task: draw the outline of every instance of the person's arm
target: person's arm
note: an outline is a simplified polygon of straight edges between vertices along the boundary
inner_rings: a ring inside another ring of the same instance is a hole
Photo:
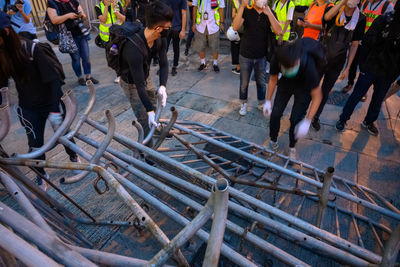
[[[118,2],[116,0],[114,8],[113,9],[118,20],[122,22],[122,23],[125,22],[126,18],[126,16],[120,12],[123,11],[122,5]]]
[[[195,0],[192,2],[193,10],[193,15],[192,13],[193,21],[192,30],[195,34],[196,30],[196,26],[197,22],[196,24],[197,18],[197,12],[198,6],[197,8],[198,3],[197,0]]]
[[[224,31],[224,26],[223,22],[224,14],[224,8],[219,8],[218,11],[220,15],[220,24],[219,26],[221,31]]]
[[[338,13],[341,8],[346,4],[348,0],[341,0],[340,2],[331,8],[330,8],[328,12],[325,13],[324,18],[325,21],[329,21],[335,17]]]
[[[78,7],[78,12],[80,12],[78,16],[82,18],[84,20],[88,19],[87,18],[87,17],[82,7],[81,6],[80,4]]]
[[[268,84],[268,86],[266,94],[266,99],[267,101],[271,101],[273,95],[278,82],[278,74],[271,74],[270,77]]]
[[[186,9],[182,9],[181,11],[182,17],[182,26],[181,30],[179,34],[179,37],[180,39],[184,39],[185,38],[186,28]]]
[[[305,22],[301,22],[304,28],[310,28],[318,30],[322,30],[323,29],[322,25],[314,24],[311,23],[307,21],[303,21]]]
[[[320,105],[322,98],[322,91],[321,86],[317,86],[317,87],[311,90],[311,102],[310,107],[306,116],[306,119],[311,121],[314,117]]]
[[[236,31],[242,26],[244,21],[243,16],[244,10],[247,5],[248,5],[249,1],[247,0],[243,0],[239,8],[235,17],[234,18],[232,25],[233,30]]]
[[[110,1],[108,0],[104,0],[103,3],[105,7],[104,8],[104,12],[99,16],[98,17],[98,18],[100,22],[100,23],[105,24],[107,20],[108,16],[108,10],[110,5]],[[101,14],[101,10],[100,8],[100,12]]]
[[[348,55],[346,68],[343,70],[339,77],[339,80],[343,80],[346,79],[349,73],[350,67],[351,66],[358,48],[360,41],[352,41],[350,46]]]
[[[265,6],[263,12],[267,15],[271,25],[271,27],[273,31],[276,35],[281,35],[282,33],[282,28],[280,24],[274,15],[269,6]]]
[[[160,86],[166,86],[168,78],[168,67],[167,48],[167,42],[166,38],[161,38],[161,42],[162,42],[160,51],[157,53],[159,53],[159,57],[160,75]]]
[[[22,4],[16,4],[16,6],[18,10],[23,18],[25,23],[29,23],[31,19],[32,15],[31,14],[31,10],[30,6],[25,8],[24,7],[25,4],[26,6],[28,3],[24,4],[24,5]]]
[[[71,12],[64,15],[58,16],[55,8],[48,7],[47,10],[49,17],[52,23],[56,25],[64,23],[66,20],[71,19],[71,20],[76,19],[79,17],[76,13]]]

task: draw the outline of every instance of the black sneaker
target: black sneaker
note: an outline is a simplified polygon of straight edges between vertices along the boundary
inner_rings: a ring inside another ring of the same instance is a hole
[[[92,77],[88,78],[86,78],[86,82],[87,80],[91,80],[93,84],[98,84],[99,82],[99,81]]]
[[[213,65],[213,69],[215,73],[216,71],[216,73],[220,72],[219,66],[214,64]]]
[[[346,123],[340,120],[336,123],[336,124],[335,126],[338,131],[343,132],[345,128]]]
[[[154,58],[153,61],[153,66],[157,66],[159,63],[159,62],[158,58]]]
[[[188,56],[189,50],[187,47],[184,52],[184,55],[187,56]]]
[[[86,86],[86,82],[84,78],[82,77],[78,79],[78,84],[82,86]]]
[[[321,127],[320,124],[320,122],[318,118],[314,118],[312,121],[311,125],[312,127],[315,131],[319,131]]]
[[[81,163],[81,161],[78,155],[76,154],[71,156],[70,157],[70,161],[76,163]]]
[[[232,71],[232,73],[239,75],[240,75],[240,70],[236,69],[238,68],[233,68]]]
[[[173,76],[177,75],[177,67],[172,67],[171,74]]]
[[[198,69],[198,71],[201,71],[205,69],[206,68],[206,64],[201,64]]]
[[[376,136],[380,133],[379,132],[377,128],[373,123],[368,124],[364,121],[363,120],[362,127],[365,128],[371,135]]]

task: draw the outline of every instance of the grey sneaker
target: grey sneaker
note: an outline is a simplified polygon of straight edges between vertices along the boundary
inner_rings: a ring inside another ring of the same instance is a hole
[[[245,116],[247,113],[247,103],[242,103],[241,106],[239,113],[241,116]]]
[[[296,148],[289,148],[289,159],[292,160],[296,160]]]
[[[362,127],[366,129],[371,135],[376,136],[379,134],[379,131],[376,126],[372,123],[368,124],[364,121],[362,123]]]
[[[275,154],[278,150],[279,146],[278,142],[275,142],[271,140],[268,145],[268,149],[273,151]]]

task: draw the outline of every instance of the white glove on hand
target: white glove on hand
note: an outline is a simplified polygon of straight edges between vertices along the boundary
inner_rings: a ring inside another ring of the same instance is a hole
[[[162,107],[165,107],[166,105],[167,98],[166,87],[162,85],[163,86],[160,86],[158,90],[158,95],[159,93],[162,97]]]
[[[266,100],[264,105],[263,108],[263,113],[265,117],[269,117],[271,115],[272,111],[272,107],[271,102],[270,100]]]
[[[295,128],[295,136],[296,140],[299,139],[304,138],[307,134],[309,130],[311,122],[311,120],[305,118],[297,124]]]
[[[48,116],[48,119],[54,131],[56,131],[61,124],[63,120],[61,113],[57,112],[59,113],[54,112],[50,112]]]
[[[154,126],[157,128],[159,127],[159,125],[155,120],[155,115],[154,111],[150,111],[152,112],[148,112],[148,124],[150,129],[153,125]]]

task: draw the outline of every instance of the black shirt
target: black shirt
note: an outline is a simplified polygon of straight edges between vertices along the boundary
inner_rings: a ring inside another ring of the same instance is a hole
[[[268,31],[270,31],[270,23],[267,15],[262,12],[259,14],[255,9],[251,9],[245,8],[242,16],[244,20],[243,24],[244,28],[243,38],[241,38],[240,53],[243,57],[252,59],[263,58],[266,54],[268,41]]]
[[[61,16],[70,13],[77,13],[79,4],[78,0],[71,0],[67,3],[64,3],[53,0],[49,0],[48,3],[48,7],[51,8],[56,9],[57,11],[58,16]],[[69,19],[64,22],[64,23],[67,29],[67,30],[71,32],[73,36],[77,36],[82,34],[81,30],[80,29],[77,24],[75,24],[73,20]]]
[[[97,18],[102,15],[101,8],[97,5],[95,6],[95,10],[96,16]],[[123,8],[121,3],[120,2],[116,3],[118,4],[118,10],[122,15],[123,13]],[[109,6],[108,8],[108,12],[111,16],[111,6]]]
[[[166,52],[167,42],[165,38],[162,38],[155,41],[153,46],[150,50],[144,35],[144,29],[138,33],[145,44],[148,54],[146,59],[142,52],[131,42],[127,40],[122,50],[122,62],[121,66],[122,70],[130,70],[121,74],[121,79],[127,83],[131,84],[135,84],[140,98],[147,112],[154,110],[153,106],[148,98],[146,91],[146,80],[149,75],[149,69],[151,64],[151,60],[157,53],[159,57],[160,71],[160,85],[166,86],[168,75],[168,61]]]

